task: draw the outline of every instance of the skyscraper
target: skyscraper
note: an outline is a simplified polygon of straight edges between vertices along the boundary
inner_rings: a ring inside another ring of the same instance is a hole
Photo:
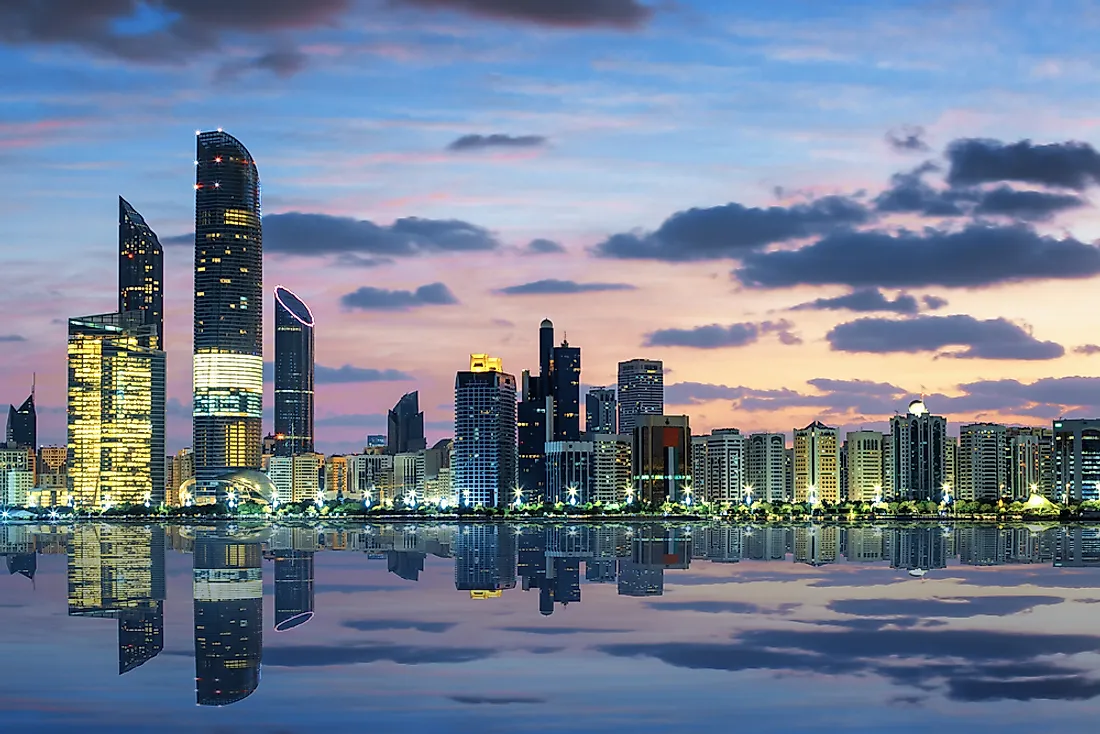
[[[290,457],[314,451],[314,318],[308,306],[294,293],[280,286],[274,292],[275,333],[274,390],[275,456]]]
[[[13,405],[9,405],[6,432],[6,441],[9,446],[37,450],[37,420],[35,402],[35,390],[32,383],[31,392],[24,402],[17,408]]]
[[[585,429],[586,433],[614,435],[618,433],[617,402],[615,387],[591,387],[586,396],[586,416]]]
[[[1054,437],[1054,476],[1055,499],[1064,502],[1080,502],[1084,500],[1100,500],[1100,420],[1096,419],[1056,420],[1053,425]]]
[[[262,243],[259,175],[253,157],[237,139],[221,131],[200,133],[197,137],[195,234],[193,408],[197,500],[217,500],[215,478],[234,469],[260,469],[261,462],[263,382]]]
[[[1006,493],[1009,482],[1009,448],[1006,437],[1006,427],[1000,424],[984,423],[962,425],[960,432],[957,485],[955,495],[959,500],[966,501],[995,502]]]
[[[890,462],[892,469],[893,486],[888,489],[887,494],[890,498],[916,500],[939,500],[946,482],[946,438],[947,423],[945,418],[931,415],[923,400],[915,400],[910,403],[906,416],[895,416],[891,419]]]
[[[848,469],[846,491],[848,500],[852,502],[873,502],[877,496],[884,496],[883,465],[883,435],[877,431],[862,431],[847,432],[846,440]]]
[[[1014,498],[1018,500],[1026,500],[1033,494],[1037,493],[1049,499],[1054,499],[1054,487],[1053,434],[1052,429],[1040,427],[1026,428],[1013,427],[1007,430],[1010,457],[1009,462],[1009,484]]]
[[[155,325],[146,322],[140,311],[73,318],[68,323],[68,482],[76,503],[86,506],[146,502],[158,506],[165,497],[165,353],[159,349]]]
[[[517,477],[516,398],[516,382],[514,376],[503,372],[500,359],[481,354],[471,355],[470,370],[457,372],[455,387],[455,433],[452,469],[454,487],[459,501],[465,506],[502,506],[511,501]]]
[[[119,312],[138,311],[144,315],[145,323],[155,325],[160,343],[159,348],[163,349],[164,330],[163,283],[163,252],[157,236],[137,211],[124,199],[119,196],[119,266],[118,270]]]
[[[705,486],[707,500],[716,503],[738,503],[743,500],[745,488],[747,484],[747,448],[745,438],[738,429],[731,428],[713,430],[710,435],[705,437]],[[700,482],[696,476],[695,480],[697,488]],[[753,499],[761,499],[754,494]]]
[[[416,452],[426,450],[426,440],[424,430],[424,414],[419,408],[419,395],[417,390],[404,395],[388,414],[387,453],[392,455]]]
[[[619,432],[630,434],[640,422],[643,416],[658,416],[663,414],[664,404],[663,363],[658,360],[635,359],[618,363],[618,374]]]
[[[786,436],[778,433],[759,433],[748,436],[748,466],[747,483],[752,489],[754,499],[770,502],[781,502],[788,498],[786,478]]]
[[[688,499],[685,489],[692,484],[691,436],[688,416],[641,415],[633,430],[632,477],[637,499],[658,506],[667,501],[682,502]]]
[[[554,402],[554,414],[552,436],[553,441],[578,441],[580,437],[580,386],[581,364],[580,348],[570,346],[567,340],[563,340],[562,344],[553,348],[552,353],[551,395]]]
[[[796,502],[838,502],[840,498],[839,447],[838,430],[816,421],[807,426],[794,432],[794,498]]]

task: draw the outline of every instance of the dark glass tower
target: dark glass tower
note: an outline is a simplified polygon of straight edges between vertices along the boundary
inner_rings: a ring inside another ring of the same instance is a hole
[[[274,414],[276,438],[275,456],[294,456],[314,451],[314,318],[306,304],[295,294],[283,287],[277,287],[274,292],[275,308],[275,356],[274,369],[275,409]]]
[[[275,585],[274,589],[275,623],[274,630],[281,632],[306,624],[314,615],[314,551],[275,550],[274,555]]]
[[[155,325],[163,350],[163,252],[157,236],[147,224],[141,215],[124,199],[119,196],[119,268],[118,273],[119,295],[119,312],[140,311],[145,315],[145,323]]]
[[[37,424],[35,402],[35,391],[32,385],[31,393],[18,409],[10,404],[7,422],[6,435],[6,442],[10,445],[25,448],[37,449]]]
[[[194,302],[194,448],[198,499],[214,496],[213,479],[234,469],[259,469],[261,461],[263,380],[262,247],[259,175],[253,157],[237,139],[221,131],[200,133],[197,137]]]
[[[554,404],[554,416],[552,436],[554,441],[580,441],[580,383],[581,365],[580,348],[570,347],[567,341],[563,341],[561,345],[553,348],[551,387]]]
[[[388,430],[387,453],[394,454],[414,452],[426,449],[426,440],[424,432],[424,414],[419,409],[419,397],[418,392],[414,391],[403,396],[388,414]]]

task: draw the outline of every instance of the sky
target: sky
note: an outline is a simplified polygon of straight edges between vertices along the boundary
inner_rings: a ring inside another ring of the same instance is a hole
[[[383,433],[385,412],[407,391],[419,389],[431,441],[451,434],[454,375],[475,351],[499,355],[510,373],[537,367],[537,328],[547,316],[581,353],[585,386],[614,383],[617,361],[646,356],[666,363],[666,413],[688,413],[695,433],[721,427],[787,432],[817,419],[848,429],[879,427],[918,394],[955,425],[979,419],[1037,425],[1062,416],[1100,416],[1100,335],[1092,332],[1088,303],[1100,269],[1100,219],[1094,206],[1100,163],[1096,148],[1099,10],[1084,0],[849,0],[827,3],[805,0],[330,0],[41,0],[0,6],[0,216],[4,222],[0,265],[0,400],[19,404],[36,374],[41,444],[65,442],[65,319],[114,309],[118,194],[135,205],[165,243],[170,449],[189,445],[194,131],[222,127],[245,143],[257,161],[263,187],[267,353],[272,355],[271,291],[280,284],[300,294],[317,316],[317,438],[323,452],[355,451],[367,433]]]

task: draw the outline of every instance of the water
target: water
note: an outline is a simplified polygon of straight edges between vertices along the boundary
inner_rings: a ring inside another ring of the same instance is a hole
[[[1064,726],[1092,727],[1100,686],[1100,528],[1019,526],[769,527],[639,524],[586,525],[371,525],[345,528],[146,525],[0,526],[0,547],[11,575],[0,576],[0,704],[6,731],[312,732],[327,726],[361,725],[373,732],[605,732],[609,731],[922,732],[962,723],[976,731],[1033,732]]]

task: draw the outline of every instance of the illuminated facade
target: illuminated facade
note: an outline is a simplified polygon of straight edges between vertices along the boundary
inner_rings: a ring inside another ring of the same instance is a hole
[[[592,471],[592,500],[604,504],[623,503],[627,498],[627,490],[631,488],[631,440],[629,436],[613,434],[585,433],[585,439],[593,444]]]
[[[455,433],[452,463],[452,475],[458,500],[465,506],[503,506],[509,502],[517,479],[516,386],[515,377],[503,372],[500,358],[472,354],[470,370],[457,372],[455,387]]]
[[[282,287],[277,287],[274,292],[275,331],[274,393],[275,455],[290,457],[313,452],[314,443],[314,318],[306,304],[292,292]]]
[[[593,441],[554,441],[546,443],[547,488],[549,501],[556,503],[560,502],[569,505],[582,505],[594,501],[594,489],[593,485],[594,445]]]
[[[699,475],[694,476],[696,497],[702,500],[704,492],[706,500],[716,503],[738,503],[743,501],[747,484],[746,466],[747,462],[747,447],[745,438],[737,428],[715,429],[706,439],[704,486],[699,488]]]
[[[659,506],[666,502],[684,502],[690,496],[686,491],[692,484],[691,434],[688,416],[637,415],[634,421],[632,460],[632,477],[636,499]]]
[[[165,353],[159,349],[155,325],[145,324],[143,315],[137,311],[120,314],[106,314],[69,319],[68,349],[68,483],[76,505],[98,507],[128,503],[161,504],[165,495]]]
[[[794,432],[794,489],[794,501],[799,502],[838,502],[840,498],[840,463],[838,429],[816,422]]]
[[[200,133],[197,137],[195,194],[196,198],[194,281],[194,392],[193,413],[197,495],[217,494],[215,478],[233,469],[259,469],[261,462],[263,379],[262,247],[259,175],[253,157],[239,141],[222,131]]]
[[[784,434],[776,433],[757,433],[749,435],[747,454],[747,482],[753,489],[753,498],[769,502],[782,502],[789,499],[786,466],[786,438]]]
[[[904,500],[940,500],[947,480],[947,422],[945,418],[930,414],[923,400],[915,400],[910,403],[907,415],[891,417],[891,433],[889,445],[889,463],[891,481],[888,485],[887,497]]]
[[[957,485],[955,489],[955,497],[963,501],[996,502],[1005,494],[1009,484],[1009,463],[1010,457],[1006,426],[1000,424],[984,423],[962,425],[960,432]]]
[[[630,434],[644,416],[658,416],[664,413],[664,401],[663,362],[657,360],[635,359],[618,363],[618,390],[619,432]]]
[[[848,501],[869,503],[875,501],[876,496],[882,497],[884,493],[883,460],[883,434],[872,431],[855,431],[846,433],[847,459],[847,497]]]
[[[119,264],[118,275],[119,297],[118,312],[138,311],[142,313],[146,323],[156,326],[158,338],[163,340],[163,250],[156,235],[137,211],[123,198],[119,196]]]
[[[612,386],[607,387],[596,387],[589,389],[585,399],[586,411],[585,431],[592,434],[613,435],[618,433],[618,423],[616,389]]]
[[[1053,425],[1054,437],[1054,474],[1055,500],[1065,502],[1079,502],[1085,500],[1100,500],[1100,420],[1096,419],[1056,420]]]

